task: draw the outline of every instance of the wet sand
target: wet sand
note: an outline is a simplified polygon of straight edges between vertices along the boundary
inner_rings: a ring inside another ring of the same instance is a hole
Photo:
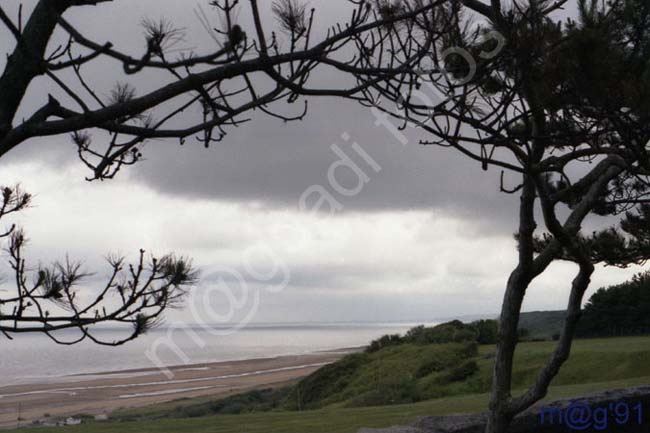
[[[324,365],[335,361],[343,356],[348,350],[342,350],[304,355],[170,367],[171,377],[157,368],[111,372],[105,372],[89,375],[67,376],[47,383],[5,386],[0,387],[0,428],[17,427],[20,412],[21,426],[36,420],[43,420],[48,413],[50,417],[60,417],[81,414],[97,415],[106,414],[119,408],[131,408],[183,398],[209,395],[222,396],[250,389],[277,385],[309,374]]]

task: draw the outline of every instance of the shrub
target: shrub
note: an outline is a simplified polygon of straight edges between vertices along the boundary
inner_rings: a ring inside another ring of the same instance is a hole
[[[403,339],[397,334],[392,334],[390,335],[385,335],[379,338],[380,339],[373,340],[370,344],[366,349],[366,353],[372,353],[382,349],[386,347],[398,345],[403,343]]]
[[[448,384],[448,383],[464,381],[475,373],[479,370],[478,364],[474,360],[470,360],[464,362],[458,366],[454,368],[452,368],[450,372],[440,377],[437,381],[440,384]]]
[[[255,412],[263,412],[272,410],[280,406],[291,390],[290,386],[280,388],[270,388],[255,390],[234,395],[219,400],[193,404],[176,406],[170,411],[154,416],[154,418],[193,418],[221,414],[237,414]],[[121,417],[122,420],[130,420],[130,418]]]
[[[372,341],[366,349],[366,353],[373,353],[387,347],[405,344],[425,345],[457,342],[474,341],[480,344],[496,344],[497,340],[497,320],[479,320],[469,324],[465,324],[458,320],[454,320],[431,327],[426,327],[422,325],[410,328],[402,338],[396,334],[382,336],[378,339]]]
[[[585,306],[575,334],[580,337],[597,337],[650,334],[650,271],[635,275],[630,281],[618,285],[599,289],[591,297]]]
[[[348,355],[335,363],[324,366],[312,374],[306,377],[293,387],[292,391],[287,397],[284,404],[285,408],[291,410],[299,410],[319,407],[322,401],[329,397],[342,391],[355,377],[356,373],[360,367],[368,362],[368,355],[364,353]]]
[[[469,341],[475,341],[478,333],[474,327],[456,320],[431,327],[420,326],[413,328],[407,332],[403,339],[404,342],[421,345],[430,344]]]
[[[457,349],[451,349],[446,352],[433,357],[427,358],[425,362],[419,366],[414,375],[416,379],[422,378],[436,372],[439,372],[457,365],[464,360],[474,357],[478,355],[478,344],[471,342]]]
[[[478,320],[471,323],[470,325],[474,327],[478,334],[476,340],[479,344],[496,344],[498,339],[498,320]]]
[[[416,372],[414,376],[418,379],[429,375],[429,374],[443,370],[446,366],[437,359],[432,359],[425,363],[420,366]]]
[[[459,352],[463,358],[470,358],[478,356],[478,344],[475,342],[470,342],[465,345]]]

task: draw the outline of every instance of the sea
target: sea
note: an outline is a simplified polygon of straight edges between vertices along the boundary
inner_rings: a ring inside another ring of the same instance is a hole
[[[36,383],[45,383],[63,380],[75,375],[152,368],[167,366],[190,365],[213,362],[255,359],[287,355],[297,355],[364,346],[374,339],[386,334],[403,334],[412,327],[420,324],[431,325],[435,323],[294,323],[252,324],[235,331],[229,328],[222,327],[158,327],[133,341],[121,346],[109,347],[86,341],[70,346],[57,345],[42,334],[21,334],[10,340],[0,335],[0,386],[15,384]],[[105,341],[115,340],[125,335],[122,329],[98,329],[94,332]],[[58,333],[56,337],[74,339],[73,330],[69,335]]]

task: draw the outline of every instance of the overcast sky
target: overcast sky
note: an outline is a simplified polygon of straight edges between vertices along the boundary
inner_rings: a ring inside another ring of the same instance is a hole
[[[451,151],[418,145],[419,132],[408,129],[401,141],[367,108],[342,100],[312,99],[306,120],[287,124],[269,117],[255,116],[252,122],[231,130],[223,142],[206,149],[198,143],[153,141],[144,148],[145,161],[121,173],[114,181],[88,183],[83,179],[89,175],[66,136],[35,140],[12,151],[0,164],[0,184],[20,183],[35,196],[35,205],[19,219],[30,237],[31,264],[69,257],[82,259],[98,283],[106,269],[103,258],[107,252],[121,252],[133,259],[139,247],[160,254],[172,251],[193,258],[203,277],[197,293],[210,293],[212,309],[227,317],[234,299],[215,295],[215,286],[230,285],[238,303],[232,321],[248,317],[253,321],[430,321],[441,317],[497,313],[508,274],[515,263],[516,198],[499,193],[499,171],[484,172],[476,164]],[[73,13],[69,18],[100,42],[111,40],[118,47],[136,55],[142,50],[139,23],[143,17],[171,17],[189,32],[184,46],[198,48],[213,43],[198,23],[195,11],[208,1],[143,0],[136,2],[124,0]],[[564,309],[574,267],[559,263],[536,282],[526,296],[525,310]],[[640,269],[616,270],[598,268],[591,289],[626,280]],[[105,92],[123,78],[102,65],[88,71],[92,83]],[[301,209],[301,203],[314,204],[309,191],[326,191],[337,212],[314,213]],[[45,101],[52,85],[41,81],[29,92],[22,110],[26,113]],[[321,23],[331,23],[342,10],[337,1],[313,1]],[[193,321],[192,307],[171,314],[169,321]],[[0,31],[0,51],[7,51],[10,37]],[[140,90],[153,85],[150,79],[134,78]],[[199,304],[203,298],[200,294],[189,301]],[[359,176],[368,181],[359,189]],[[9,6],[16,2],[0,0]]]

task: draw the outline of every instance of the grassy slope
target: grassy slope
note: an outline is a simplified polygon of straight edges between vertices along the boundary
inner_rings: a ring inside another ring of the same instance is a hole
[[[459,343],[431,344],[422,346],[410,344],[386,347],[376,352],[353,354],[336,363],[321,369],[300,384],[300,392],[295,388],[286,405],[298,410],[297,399],[302,401],[301,409],[318,409],[335,404],[347,407],[357,407],[410,402],[456,394],[449,387],[444,379],[455,368],[476,355],[476,344],[463,342]]]
[[[562,310],[560,311],[545,311],[525,312],[521,314],[519,327],[527,329],[530,333],[528,337],[531,338],[545,338],[550,339],[554,334],[559,333],[563,325],[566,312]]]
[[[331,407],[315,411],[258,413],[243,415],[224,415],[212,417],[127,423],[104,423],[59,429],[55,431],[101,433],[118,431],[126,433],[137,432],[181,433],[185,432],[206,433],[332,433],[354,433],[361,427],[379,427],[408,422],[416,416],[478,411],[486,409],[487,393],[478,393],[435,399],[413,404],[363,408],[343,408]],[[650,383],[650,337],[631,337],[625,338],[586,340],[576,340],[571,357],[554,383],[548,399],[580,395],[585,393]],[[553,347],[553,343],[521,343],[517,354],[514,381],[515,387],[522,389],[533,380],[534,372],[545,362]],[[466,384],[460,384],[472,388],[489,384],[491,361],[488,356],[494,349],[485,345],[481,349],[480,372]],[[25,433],[49,431],[43,429],[19,430]]]
[[[650,337],[626,337],[603,339],[590,339],[576,340],[573,345],[570,358],[554,381],[554,385],[582,384],[596,382],[606,382],[639,377],[650,377]],[[539,342],[535,343],[524,343],[519,346],[516,356],[513,383],[513,388],[522,388],[532,384],[537,373],[544,364],[555,346],[555,342]],[[489,383],[491,379],[491,360],[482,360],[481,374],[483,381]],[[483,346],[483,350],[489,349]]]

